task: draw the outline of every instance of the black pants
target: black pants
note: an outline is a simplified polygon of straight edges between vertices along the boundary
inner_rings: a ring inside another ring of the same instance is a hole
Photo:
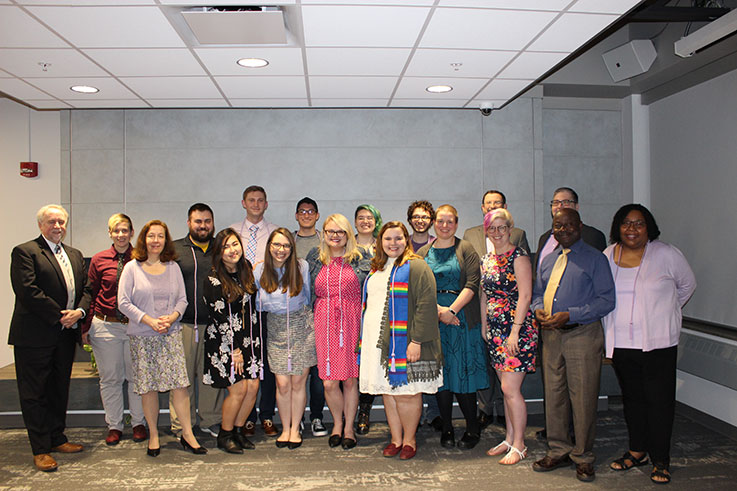
[[[670,460],[670,447],[675,407],[677,346],[673,347],[646,352],[636,349],[615,348],[612,359],[614,368],[622,391],[625,420],[628,428],[630,450],[637,452],[647,452],[654,465],[667,466]]]
[[[268,362],[267,347],[267,328],[268,316],[265,312],[261,314],[262,316],[262,328],[263,328],[261,341],[264,349],[263,352],[264,378],[260,383],[260,398],[258,404],[258,413],[255,405],[247,420],[255,423],[260,416],[261,423],[265,420],[272,420],[275,412],[276,402],[276,383],[274,374],[271,371]]]
[[[71,372],[74,357],[76,338],[73,330],[65,329],[55,346],[45,347],[14,347],[16,375],[20,404],[32,451],[34,455],[50,453],[51,448],[68,442],[64,433]]]

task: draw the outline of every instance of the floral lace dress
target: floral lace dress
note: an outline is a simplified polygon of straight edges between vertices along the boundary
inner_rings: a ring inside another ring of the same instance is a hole
[[[486,314],[490,340],[488,344],[492,366],[496,371],[517,372],[534,372],[537,350],[537,330],[532,313],[529,308],[523,325],[520,329],[518,342],[519,352],[517,356],[511,356],[507,351],[505,343],[511,331],[513,323],[519,296],[518,287],[514,271],[514,261],[517,257],[528,255],[523,249],[516,247],[505,253],[498,255],[491,253],[484,255],[481,261],[481,286],[487,297],[487,303]]]
[[[227,387],[243,379],[257,379],[262,375],[264,349],[255,306],[255,294],[246,294],[228,303],[223,293],[220,281],[212,272],[203,284],[203,293],[205,302],[208,307],[208,324],[205,330],[204,349],[204,364],[203,383],[218,388]],[[244,374],[237,374],[232,363],[232,354],[235,349],[241,349],[244,361]]]

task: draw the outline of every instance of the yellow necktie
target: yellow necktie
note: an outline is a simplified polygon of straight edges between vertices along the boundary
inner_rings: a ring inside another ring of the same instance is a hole
[[[553,303],[559,284],[567,265],[567,255],[570,251],[570,249],[564,248],[554,264],[547,286],[545,290],[543,299],[544,301],[544,311],[551,316],[552,312]]]

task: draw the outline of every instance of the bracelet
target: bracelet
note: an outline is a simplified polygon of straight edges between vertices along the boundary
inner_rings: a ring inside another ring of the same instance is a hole
[[[457,316],[457,314],[452,308],[448,307],[449,312],[453,314],[455,316]]]

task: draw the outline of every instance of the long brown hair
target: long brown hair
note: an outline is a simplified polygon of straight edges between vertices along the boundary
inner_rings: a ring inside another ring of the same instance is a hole
[[[132,252],[132,258],[140,262],[145,262],[148,258],[148,254],[146,244],[146,237],[151,227],[157,225],[163,227],[165,234],[165,243],[160,256],[160,260],[162,263],[176,260],[178,256],[174,247],[173,242],[168,227],[162,220],[154,219],[146,223],[143,227],[137,238],[136,245]]]
[[[394,228],[400,228],[406,240],[406,246],[404,251],[400,257],[396,260],[396,265],[400,266],[410,259],[421,258],[413,252],[408,231],[404,224],[398,221],[391,221],[384,224],[381,228],[378,235],[375,246],[376,250],[375,255],[371,262],[372,269],[377,271],[382,270],[386,264],[388,257],[386,253],[383,249],[382,239],[387,230]]]
[[[260,285],[266,292],[271,293],[281,286],[282,293],[289,291],[290,297],[295,297],[301,292],[303,285],[303,281],[296,252],[296,243],[290,231],[282,227],[273,231],[269,236],[265,252],[263,273],[260,279]],[[279,281],[271,251],[271,245],[273,240],[276,235],[283,235],[288,241],[290,245],[290,253],[284,265],[284,273]]]
[[[216,277],[221,282],[223,294],[230,303],[245,293],[253,294],[256,290],[253,272],[250,262],[245,259],[245,255],[242,253],[240,258],[236,264],[236,273],[240,283],[234,280],[231,275],[227,270],[223,260],[223,255],[225,243],[233,236],[237,238],[243,251],[242,243],[239,235],[233,228],[227,228],[220,231],[215,238],[213,249],[212,269]]]

